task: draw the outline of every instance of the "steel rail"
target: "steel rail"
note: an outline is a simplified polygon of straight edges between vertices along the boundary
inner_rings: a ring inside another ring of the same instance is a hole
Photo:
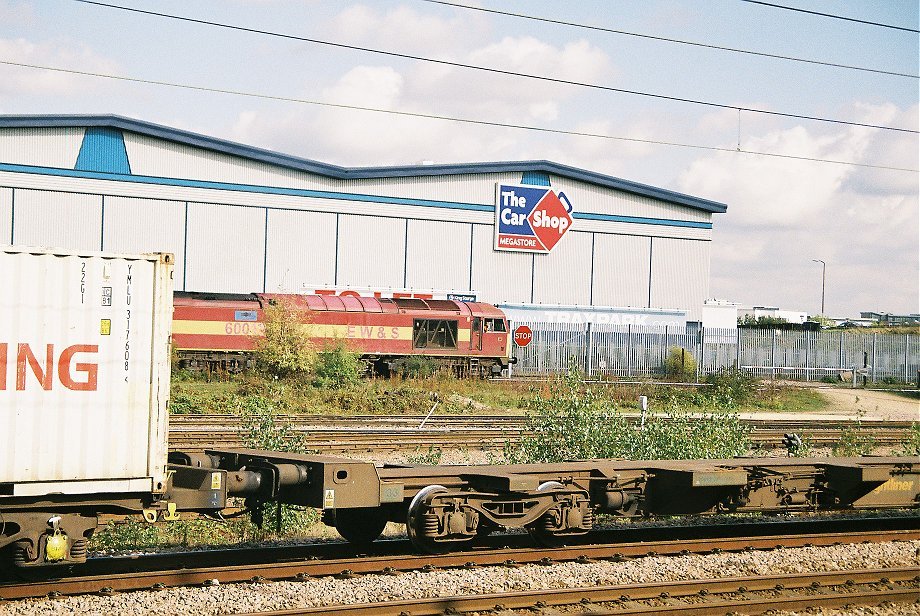
[[[654,555],[675,555],[844,544],[851,543],[920,540],[920,529],[875,531],[812,533],[750,537],[736,537],[689,539],[540,548],[525,547],[474,550],[437,555],[394,554],[370,555],[322,560],[304,560],[190,568],[177,570],[168,564],[157,570],[101,575],[91,575],[53,580],[33,580],[26,583],[0,583],[0,599],[17,599],[46,596],[50,594],[85,594],[147,589],[171,586],[189,586],[210,584],[216,580],[223,584],[263,580],[303,579],[308,577],[378,573],[389,571],[406,571],[430,568],[444,568],[571,561],[587,561],[599,559],[619,560]],[[133,560],[140,570],[143,556]]]
[[[526,417],[501,415],[470,417],[442,415],[428,418],[421,416],[386,417],[372,416],[324,416],[278,415],[276,421],[287,426],[309,448],[329,452],[380,451],[408,451],[430,448],[465,448],[483,450],[500,450],[508,443],[515,443],[529,434]],[[836,444],[847,430],[859,429],[861,435],[880,446],[898,445],[906,439],[911,428],[911,422],[871,422],[835,421],[831,427],[826,421],[806,420],[752,420],[742,420],[751,427],[750,439],[755,443],[780,445],[786,432],[795,432],[804,437],[814,446],[826,446]],[[174,416],[170,418],[169,447],[173,450],[202,451],[209,448],[243,447],[243,418],[235,415]],[[419,428],[423,420],[426,428]]]
[[[259,614],[275,616],[334,613],[352,616],[373,616],[391,614],[408,614],[414,616],[425,616],[452,613],[518,609],[591,604],[590,614],[708,614],[721,616],[727,613],[760,613],[770,610],[794,609],[798,611],[807,607],[837,607],[895,602],[913,602],[920,598],[920,576],[914,567],[874,569],[735,577],[688,581],[672,581],[573,588],[531,590],[500,593],[386,601],[370,604],[341,604],[278,610]],[[618,607],[607,612],[597,608],[603,603],[613,603]],[[858,587],[885,585],[885,590]],[[767,595],[751,597],[756,593]],[[817,589],[830,592],[817,593]],[[240,616],[256,616],[252,613]]]

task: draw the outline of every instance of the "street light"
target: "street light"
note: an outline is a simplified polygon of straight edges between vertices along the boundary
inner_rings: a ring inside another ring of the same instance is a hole
[[[821,300],[821,316],[827,316],[824,314],[825,308],[825,283],[826,265],[825,261],[818,259],[812,259],[813,262],[817,262],[822,264],[822,277]]]

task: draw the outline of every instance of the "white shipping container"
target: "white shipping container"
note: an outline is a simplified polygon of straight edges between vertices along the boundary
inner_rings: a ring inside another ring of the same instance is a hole
[[[166,253],[127,255],[11,247],[0,247],[0,480],[0,495],[23,496],[53,493],[144,492],[161,490],[165,481],[169,384],[169,360],[172,311],[173,255]]]

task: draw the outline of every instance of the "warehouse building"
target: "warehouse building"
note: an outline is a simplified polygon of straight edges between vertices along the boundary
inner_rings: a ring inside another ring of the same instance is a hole
[[[330,165],[132,119],[106,116],[0,116],[0,243],[121,252],[170,251],[177,255],[176,289],[194,291],[233,292],[340,292],[348,290],[467,296],[494,303],[647,308],[686,311],[690,320],[698,320],[708,295],[713,214],[727,211],[723,204],[546,161],[349,168]]]

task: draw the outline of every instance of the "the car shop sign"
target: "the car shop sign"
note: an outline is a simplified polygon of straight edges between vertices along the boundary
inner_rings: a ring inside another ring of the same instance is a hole
[[[537,253],[549,253],[571,227],[572,221],[572,206],[564,193],[555,191],[547,187],[543,187],[497,184],[496,192],[495,250],[515,251]]]

